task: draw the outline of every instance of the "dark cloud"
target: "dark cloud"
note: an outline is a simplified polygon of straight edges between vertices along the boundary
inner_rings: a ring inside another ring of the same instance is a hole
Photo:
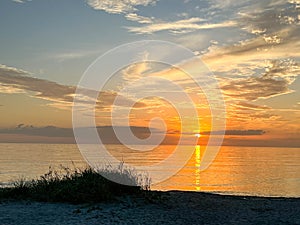
[[[262,130],[226,130],[225,133],[225,135],[243,136],[262,135],[266,133],[266,132]],[[220,135],[224,134],[224,131],[211,131],[209,132],[203,132],[200,134],[207,135]]]
[[[230,97],[233,97],[237,99],[253,100],[257,100],[259,98],[268,98],[280,94],[289,93],[290,91],[288,87],[289,83],[285,80],[278,80],[270,78],[260,77],[252,77],[248,78],[244,78],[231,80],[222,85],[221,88],[224,94]]]
[[[0,134],[11,135],[27,136],[31,141],[30,137],[36,137],[57,138],[66,138],[73,143],[75,142],[73,130],[72,128],[63,128],[52,126],[39,127],[35,127],[31,125],[19,124],[14,128],[0,129]],[[117,137],[112,126],[98,126],[97,129],[99,136],[104,144],[121,144]],[[150,129],[147,127],[143,127],[131,126],[130,129],[135,136],[140,139],[144,139],[148,137],[151,133]],[[85,134],[90,134],[92,128],[86,127],[81,127],[83,128],[78,128],[82,134],[87,133]],[[157,136],[164,135],[162,131],[152,128],[152,133]],[[127,131],[127,127],[118,126],[117,129],[121,132]],[[88,135],[85,140],[86,143],[94,143],[94,139],[92,141]],[[166,143],[169,143],[168,140],[165,140]],[[135,144],[133,143],[127,143],[130,144]]]
[[[134,104],[133,100],[130,99],[120,95],[119,97],[116,92],[108,91],[104,91],[106,92],[101,92],[99,95],[98,102],[98,106],[97,104],[98,109],[102,109],[106,107],[109,107],[113,105],[124,106],[124,107],[132,105],[133,102]],[[136,102],[133,106],[133,108],[142,108],[146,106],[146,104],[142,102]],[[118,97],[118,104],[114,103],[116,97]]]
[[[239,101],[241,102],[239,102],[234,106],[242,110],[264,110],[271,109],[270,107],[266,106],[257,105],[247,102]]]
[[[45,99],[53,102],[62,103],[62,104],[67,103],[71,107],[74,99],[73,96],[75,95],[76,87],[74,86],[63,85],[58,83],[46,80],[33,77],[28,72],[14,68],[0,65],[0,92],[11,93],[20,92],[18,91],[33,92],[34,97]],[[113,103],[118,94],[112,91],[103,91],[99,93],[98,104],[98,108],[110,107]],[[82,103],[89,104],[93,104],[92,100],[97,92],[93,90],[81,89],[80,91]],[[121,100],[119,106],[125,106],[130,105],[134,102],[130,99],[120,96]],[[140,102],[136,104],[133,106],[136,108],[146,106]]]
[[[20,124],[15,127],[16,128],[4,129],[0,129],[0,134],[19,134],[32,136],[36,136],[55,137],[73,137],[73,130],[70,128],[61,128],[53,126],[39,127],[35,127],[31,125]]]
[[[274,4],[267,6],[262,7],[264,8],[259,8],[254,12],[245,11],[240,19],[240,25],[251,33],[268,36],[277,33],[282,30],[286,29],[287,25],[295,25],[299,24],[299,19],[298,17],[299,13],[299,9],[296,4],[290,3],[286,1],[280,1],[276,3],[278,4]]]
[[[221,88],[224,94],[230,97],[237,99],[252,100],[256,100],[260,98],[267,98],[275,96],[292,92],[293,91],[289,89],[289,85],[294,82],[300,71],[300,68],[298,64],[290,61],[286,62],[276,61],[272,61],[270,66],[266,68],[266,72],[260,76],[254,76],[245,78],[227,79],[223,79],[221,83]]]
[[[250,118],[251,116],[252,120],[257,119],[274,119],[278,120],[280,117],[280,116],[273,113],[271,113],[267,112],[262,111],[254,113],[249,116]]]
[[[35,92],[35,96],[38,97],[48,99],[54,101],[58,101],[73,102],[73,98],[70,96],[75,93],[76,88],[71,86],[62,85],[57,83],[41,79],[33,77],[31,77],[29,73],[25,71],[14,68],[4,66],[0,66],[0,83],[8,88],[19,89],[21,90]]]
[[[63,143],[67,142],[71,143],[75,143],[74,133],[72,128],[62,128],[53,126],[37,127],[30,125],[19,124],[15,128],[5,129],[0,129],[0,135],[12,135],[16,141],[21,137],[23,141],[38,142],[38,140],[47,140],[47,142],[55,142]],[[98,126],[97,130],[103,144],[122,144],[118,139],[116,135],[112,126]],[[226,130],[224,135],[245,136],[262,135],[266,132],[262,130]],[[130,128],[132,132],[137,138],[142,139],[148,138],[151,133],[150,129],[147,127],[143,127],[131,126]],[[181,132],[174,130],[168,131],[164,139],[161,144],[177,144],[180,133]],[[91,139],[88,134],[90,134],[91,128],[85,127],[81,127],[83,128],[78,128],[82,134],[86,133],[87,137],[85,138],[84,143],[95,143],[95,141]],[[152,134],[158,138],[165,133],[160,130],[151,128]],[[202,132],[201,135],[218,135],[223,134],[223,131],[214,131],[210,132]],[[124,131],[128,128],[126,127],[119,126],[117,127],[120,132]],[[190,136],[194,134],[186,133],[182,135],[186,135]],[[125,143],[128,144],[136,144],[134,143]],[[0,140],[1,143],[1,137]]]
[[[218,131],[208,131],[200,132],[201,135],[234,135],[245,136],[258,135],[262,135],[266,133],[264,130],[228,130],[222,131],[224,130],[220,130]],[[168,131],[168,134],[180,134],[180,131],[178,130],[172,130]],[[189,135],[193,135],[196,133],[184,133],[182,134]]]

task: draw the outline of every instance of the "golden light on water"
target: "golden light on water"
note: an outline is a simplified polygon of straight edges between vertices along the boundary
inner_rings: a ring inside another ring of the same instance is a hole
[[[200,189],[200,168],[201,156],[201,152],[200,145],[196,145],[195,148],[195,186],[197,191],[200,191],[201,187]]]

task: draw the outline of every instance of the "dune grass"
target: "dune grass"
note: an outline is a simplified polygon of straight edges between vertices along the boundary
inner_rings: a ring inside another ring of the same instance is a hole
[[[144,175],[137,174],[134,170],[124,168],[121,166],[120,168],[114,169],[110,167],[97,171],[90,168],[87,168],[83,170],[77,169],[72,170],[65,167],[61,167],[60,170],[53,170],[50,166],[49,171],[38,179],[29,181],[22,179],[16,182],[14,182],[12,187],[0,188],[0,200],[8,199],[19,200],[30,200],[52,202],[84,203],[95,202],[101,202],[115,199],[116,197],[135,194],[133,195],[141,194],[150,189],[150,180]],[[114,182],[104,177],[116,178],[129,185],[125,185]]]

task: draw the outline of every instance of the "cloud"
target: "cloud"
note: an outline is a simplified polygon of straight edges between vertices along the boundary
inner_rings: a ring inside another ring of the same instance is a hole
[[[228,0],[212,0],[210,1],[211,9],[230,10],[245,11],[249,11],[249,9],[256,9],[257,12],[260,12],[266,9],[279,5],[281,5],[288,2],[285,0],[266,0],[262,1],[258,0],[246,0],[242,1]]]
[[[155,4],[157,0],[113,0],[115,1],[107,0],[87,0],[88,5],[92,7],[93,9],[98,10],[102,10],[108,13],[117,14],[125,14],[130,13],[136,11],[138,11],[137,7],[140,6],[146,6],[151,4]]]
[[[235,106],[235,107],[240,109],[243,110],[266,110],[271,109],[270,107],[266,106],[257,105],[247,102],[238,102]]]
[[[221,88],[224,94],[230,97],[234,97],[236,99],[252,100],[256,100],[260,98],[268,98],[276,96],[293,92],[293,91],[289,89],[289,85],[293,83],[300,72],[300,65],[292,61],[288,60],[289,61],[271,61],[266,69],[264,74],[260,76],[255,76],[244,78],[234,78],[229,79],[227,78],[221,79]]]
[[[19,134],[33,136],[37,136],[56,137],[73,137],[73,130],[70,128],[61,128],[53,126],[37,127],[35,127],[31,125],[20,124],[15,127],[16,128],[6,129],[0,129],[0,134]]]
[[[254,2],[256,9],[253,13],[249,13],[249,11],[241,10],[240,17],[237,19],[239,27],[251,34],[251,39],[243,40],[236,44],[210,48],[208,53],[204,55],[203,60],[215,74],[219,77],[221,89],[229,101],[237,101],[246,100],[254,101],[258,99],[264,99],[294,92],[289,86],[296,80],[300,73],[299,61],[300,53],[300,44],[299,9],[292,4],[285,1],[272,1]],[[231,0],[227,1],[229,5],[233,4]]]
[[[228,21],[220,23],[202,23],[206,20],[200,18],[194,17],[195,18],[184,19],[172,22],[154,22],[148,25],[140,27],[126,27],[129,31],[134,33],[141,34],[151,34],[156,32],[165,31],[169,31],[173,33],[187,33],[198,30],[210,29],[221,28],[232,27],[236,26],[236,22],[232,21]]]
[[[220,135],[225,133],[225,135],[240,136],[245,136],[262,135],[266,133],[266,132],[262,130],[226,130],[224,131],[215,131],[201,132],[202,135]]]
[[[13,2],[20,3],[24,3],[26,1],[24,0],[12,0]]]
[[[139,15],[136,12],[138,11],[138,7],[143,6],[154,5],[158,1],[156,0],[113,0],[115,1],[107,0],[86,0],[87,4],[92,8],[95,10],[101,10],[111,14],[124,14],[126,19],[130,21],[139,22],[137,23],[145,24],[152,23],[153,17],[147,17]],[[24,3],[27,1],[25,0],[11,0],[18,3]],[[72,57],[78,58],[76,54],[71,54],[73,55],[66,55],[66,57],[69,57],[74,58]]]
[[[20,124],[13,128],[8,128],[0,129],[0,143],[1,141],[1,137],[4,136],[9,137],[7,136],[15,137],[17,141],[21,138],[26,140],[26,137],[31,143],[34,139],[34,142],[43,141],[47,140],[47,142],[64,142],[75,143],[74,133],[72,128],[64,128],[52,126],[36,127],[29,125]],[[120,144],[120,141],[118,139],[112,126],[97,126],[96,129],[102,142],[105,144]],[[165,133],[161,131],[154,128],[149,129],[149,127],[136,126],[130,126],[130,130],[136,137],[140,139],[144,139],[148,137],[151,133],[158,138]],[[92,128],[88,127],[84,127],[80,128],[76,128],[82,130],[79,132],[83,133],[90,134]],[[174,138],[170,137],[166,137],[163,144],[169,144],[174,142]],[[118,126],[114,128],[117,128],[121,132],[127,131],[128,127]],[[88,135],[85,139],[86,143],[95,143],[95,140],[92,140]],[[136,144],[134,143],[126,143],[129,144]]]
[[[295,25],[299,24],[299,20],[298,16],[300,11],[290,3],[283,1],[279,1],[270,8],[266,7],[256,11],[257,12],[250,13],[244,12],[246,13],[241,13],[240,24],[243,28],[245,30],[251,33],[260,35],[269,36],[269,35],[273,36],[277,32],[284,29],[289,25]]]
[[[212,48],[205,56],[204,54],[203,60],[213,69],[217,71],[229,71],[240,67],[241,64],[244,69],[251,64],[258,64],[258,66],[263,65],[259,62],[265,63],[264,60],[271,60],[291,58],[295,58],[300,57],[300,41],[298,37],[300,35],[300,31],[299,27],[288,26],[283,30],[279,31],[272,36],[259,36],[249,40],[245,40],[240,42],[240,43],[228,46],[216,48]],[[280,37],[280,42],[275,41]]]
[[[141,78],[147,74],[151,69],[153,65],[154,64],[150,64],[147,60],[148,60],[148,54],[149,53],[145,52],[141,55],[141,58],[142,62],[130,65],[126,68],[121,71],[123,79],[128,82],[132,82]]]
[[[288,87],[289,83],[285,80],[276,80],[271,78],[267,78],[263,76],[263,77],[246,78],[242,78],[231,80],[226,81],[228,82],[222,82],[221,88],[224,94],[230,97],[234,97],[235,99],[248,100],[256,100],[260,98],[267,98],[282,94],[286,94],[291,92]]]
[[[103,143],[108,144],[119,144],[121,143],[118,139],[114,131],[114,129],[112,126],[99,126],[98,125],[97,130],[101,139]],[[130,129],[133,134],[138,138],[140,139],[144,139],[148,137],[151,133],[149,127],[135,126],[130,126]],[[127,131],[127,127],[122,126],[118,126],[116,127],[121,133]],[[153,129],[154,132],[153,135],[162,136],[160,135],[164,135],[158,130]],[[136,144],[134,143],[126,143],[129,144]],[[88,128],[82,128],[85,129],[90,129]]]
[[[158,1],[156,0],[116,0],[112,1],[108,0],[87,0],[88,5],[94,9],[97,10],[101,10],[111,14],[123,14],[125,18],[129,21],[133,21],[142,24],[152,24],[156,18],[152,17],[148,17],[140,15],[139,16],[136,12],[138,11],[138,6],[144,6],[153,5]]]
[[[0,142],[10,140],[10,142],[19,142],[21,141],[26,142],[67,143],[75,143],[74,133],[72,128],[64,128],[52,126],[36,127],[29,125],[20,124],[13,128],[4,128],[0,129]],[[137,138],[142,139],[148,138],[151,134],[154,137],[153,140],[156,144],[156,140],[160,140],[161,136],[165,136],[161,144],[164,145],[177,144],[180,136],[180,132],[176,130],[169,130],[166,134],[162,131],[158,129],[152,128],[147,127],[139,126],[129,126],[130,130]],[[96,129],[103,144],[121,144],[116,135],[113,126],[97,126]],[[226,136],[249,136],[262,135],[266,133],[265,131],[261,130],[226,130],[225,133]],[[206,136],[211,135],[219,135],[224,133],[224,131],[209,131],[205,132],[201,132],[201,134]],[[194,133],[182,133],[182,138],[186,140],[189,145],[190,137],[194,137]],[[85,134],[90,134],[92,128],[88,127],[76,128],[81,129],[80,133]],[[92,144],[96,142],[93,140],[88,136],[84,139],[86,143]],[[118,131],[123,132],[128,129],[128,127],[122,126],[117,126]],[[125,143],[128,144],[136,144],[134,143]]]
[[[288,139],[290,130],[295,132],[294,123],[300,118],[290,113],[281,112],[280,103],[284,99],[297,100],[291,96],[297,96],[295,88],[295,81],[300,74],[300,45],[299,8],[290,4],[286,1],[257,1],[254,5],[255,10],[249,10],[253,6],[240,8],[239,18],[237,18],[238,26],[244,31],[246,31],[247,38],[237,43],[225,46],[221,46],[210,48],[207,54],[202,58],[207,65],[217,76],[226,101],[227,108],[228,124],[232,129],[239,128],[242,122],[244,128],[252,129],[269,127],[271,133],[284,128],[288,129],[280,134]],[[295,94],[273,100],[261,101],[257,101],[260,99],[267,99],[286,94],[293,93]],[[253,104],[253,101],[268,103],[278,107],[275,108]]]
[[[17,93],[27,93],[32,96],[38,98],[53,102],[53,106],[60,108],[66,109],[66,107],[72,107],[76,88],[75,86],[71,86],[59,84],[55,82],[50,81],[33,77],[32,77],[30,73],[13,67],[8,67],[4,65],[0,65],[0,93],[6,93],[10,94]],[[109,91],[103,91],[99,93],[99,99],[97,99],[98,106],[97,104],[98,109],[110,108],[113,103],[115,98],[118,96],[117,92]],[[81,89],[81,95],[83,96],[78,96],[83,104],[91,104],[95,94],[95,90]],[[121,101],[119,105],[122,106],[131,105],[133,100],[120,95]],[[141,107],[143,106],[142,102],[134,105],[134,107]]]
[[[34,92],[35,97],[41,98],[52,101],[57,101],[72,102],[73,99],[71,95],[75,93],[75,87],[63,85],[54,82],[32,77],[30,73],[28,72],[11,67],[8,67],[4,65],[0,65],[0,83],[2,88],[0,88],[1,92],[12,93],[21,91],[25,92],[27,91]],[[4,91],[3,89],[4,86]]]
[[[204,131],[199,133],[202,135],[218,135],[235,136],[249,136],[258,135],[262,135],[266,133],[266,131],[262,130],[218,130],[214,131]],[[180,131],[176,130],[171,130],[167,132],[170,134],[180,134]],[[185,133],[183,134],[189,135],[193,135],[196,133]]]
[[[292,57],[300,57],[300,42],[299,37],[300,33],[299,24],[299,9],[292,4],[285,1],[249,1],[244,7],[246,8],[235,8],[232,0],[227,0],[227,4],[239,12],[236,19],[238,26],[242,31],[246,31],[251,34],[250,39],[243,40],[236,44],[212,49],[207,56],[212,57],[212,61],[219,61],[218,59],[226,57],[229,60],[235,62],[247,61],[261,59],[274,59]],[[251,11],[248,7],[253,7],[256,9]],[[223,1],[215,0],[219,2],[223,4]],[[241,12],[241,10],[246,12]]]
[[[72,51],[64,52],[52,55],[49,57],[56,59],[61,62],[69,60],[78,59],[80,59],[86,57],[95,55],[99,55],[100,52],[96,50],[92,50],[90,51]]]
[[[192,33],[178,36],[177,35],[174,39],[174,42],[178,43],[192,50],[196,49],[197,50],[201,50],[207,48],[211,39],[211,37],[210,36],[205,34],[201,31],[200,31]]]
[[[199,23],[206,21],[200,18],[187,18],[180,20],[170,22],[156,19],[153,17],[148,17],[138,14],[137,11],[139,11],[137,7],[142,6],[154,5],[158,0],[118,0],[114,1],[106,0],[86,0],[89,6],[96,10],[101,10],[113,14],[124,14],[124,16],[127,20],[136,22],[142,24],[148,24],[141,27],[140,26],[136,27],[132,26],[126,27],[130,32],[138,34],[151,34],[156,32],[168,30],[172,33],[188,33],[197,30],[210,29],[231,27],[236,26],[236,22],[230,21],[219,23]],[[180,14],[179,18],[183,15],[188,16],[185,14]]]
[[[153,23],[154,18],[153,17],[151,18],[143,16],[138,15],[135,13],[128,13],[130,14],[126,14],[125,17],[128,20],[137,22],[143,24],[149,24]]]

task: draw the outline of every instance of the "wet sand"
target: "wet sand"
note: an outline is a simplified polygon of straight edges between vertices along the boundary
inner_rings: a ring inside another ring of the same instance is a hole
[[[136,197],[132,196],[118,199],[118,201],[109,203],[88,204],[76,205],[57,203],[45,203],[26,201],[2,201],[0,204],[0,225],[23,224],[70,224],[74,225],[85,224],[300,224],[300,198],[272,198],[241,196],[228,196],[196,192],[169,191],[171,192],[153,192],[153,196],[149,198]]]

